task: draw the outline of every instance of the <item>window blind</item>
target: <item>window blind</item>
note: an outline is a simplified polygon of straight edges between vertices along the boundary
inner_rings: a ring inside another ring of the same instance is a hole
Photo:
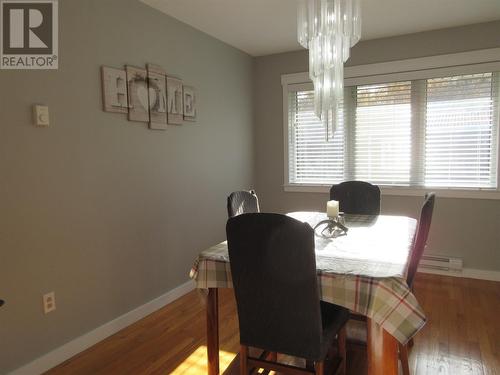
[[[411,151],[411,82],[403,82],[358,86],[356,92],[356,108],[354,150],[354,167],[356,179],[384,185],[408,185],[410,181]]]
[[[344,172],[344,141],[343,123],[341,119],[337,125],[332,141],[326,142],[324,125],[319,121],[314,112],[314,90],[294,91],[289,93],[289,132],[289,166],[289,180],[294,183],[335,183],[343,180]],[[342,112],[338,117],[342,117]]]
[[[430,186],[459,187],[494,187],[496,183],[496,128],[494,112],[496,103],[495,98],[495,87],[492,73],[479,74],[432,79],[427,80],[427,96],[425,142],[425,185]]]
[[[353,179],[364,180],[380,185],[427,187],[439,187],[496,189],[498,164],[498,132],[500,112],[499,97],[499,73],[482,73],[448,77],[354,86],[345,88],[344,99],[333,141],[326,142],[324,125],[314,115],[313,93],[312,84],[288,91],[288,182],[294,184],[331,184]]]

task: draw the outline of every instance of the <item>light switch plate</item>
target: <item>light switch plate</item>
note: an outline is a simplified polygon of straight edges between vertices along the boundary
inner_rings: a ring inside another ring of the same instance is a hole
[[[40,127],[49,127],[50,122],[49,121],[49,110],[48,106],[40,105],[34,105],[33,107],[34,119],[34,125]]]

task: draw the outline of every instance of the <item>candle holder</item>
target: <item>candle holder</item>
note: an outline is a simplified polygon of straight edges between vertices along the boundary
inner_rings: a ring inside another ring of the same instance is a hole
[[[321,237],[326,238],[333,238],[341,236],[346,235],[349,229],[344,225],[344,220],[343,216],[339,214],[339,216],[333,217],[328,217],[328,219],[318,222],[313,229],[315,233]],[[320,231],[322,232],[317,233],[317,229],[323,225],[326,226]]]

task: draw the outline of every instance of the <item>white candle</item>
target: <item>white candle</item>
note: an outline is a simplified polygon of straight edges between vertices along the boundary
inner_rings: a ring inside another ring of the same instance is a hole
[[[334,218],[338,216],[339,212],[339,202],[334,200],[331,200],[327,202],[327,216],[330,218]]]

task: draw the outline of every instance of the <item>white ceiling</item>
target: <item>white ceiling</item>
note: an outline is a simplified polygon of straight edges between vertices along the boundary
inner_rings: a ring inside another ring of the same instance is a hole
[[[222,41],[254,56],[297,50],[301,48],[296,40],[296,0],[139,0]],[[392,36],[496,20],[500,20],[500,0],[362,0],[363,31],[362,36],[363,40]]]

